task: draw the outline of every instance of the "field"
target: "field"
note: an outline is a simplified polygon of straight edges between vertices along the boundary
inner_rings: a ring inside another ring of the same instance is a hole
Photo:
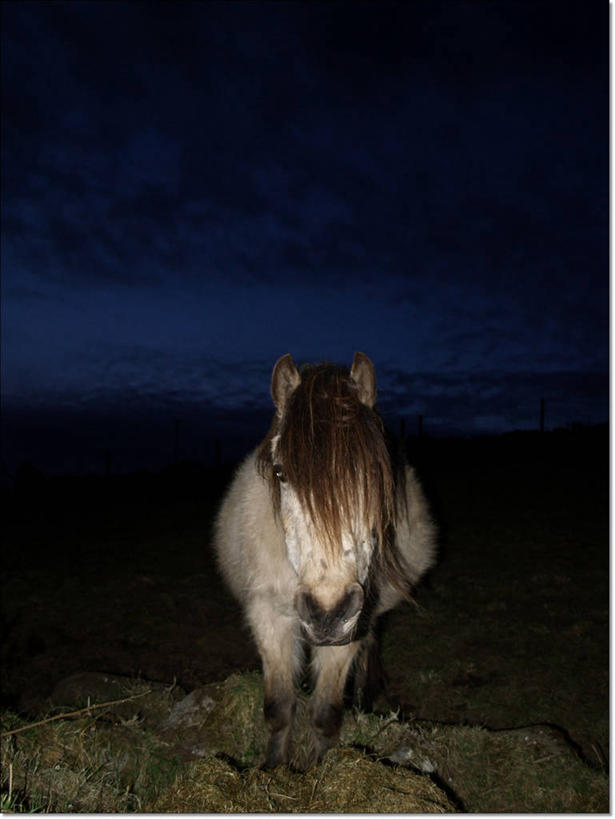
[[[594,777],[588,791],[576,787],[576,801],[559,805],[559,810],[608,810],[609,694],[609,492],[608,437],[604,428],[471,441],[413,441],[408,450],[420,473],[440,529],[440,560],[416,594],[416,606],[405,606],[386,616],[380,639],[389,686],[375,707],[383,714],[395,711],[402,723],[443,731],[451,725],[474,743],[470,752],[486,768],[495,764],[485,746],[531,725],[556,735],[563,749],[562,789],[578,776]],[[231,469],[213,471],[182,463],[157,476],[46,479],[33,473],[5,495],[5,553],[3,587],[2,701],[5,730],[54,713],[49,697],[55,685],[76,672],[103,672],[161,684],[160,690],[193,690],[260,667],[239,611],[223,587],[213,565],[209,543],[212,518]],[[3,805],[18,809],[58,810],[67,805],[33,792],[17,767],[27,765],[23,743],[37,744],[27,730],[4,738],[3,752],[12,761],[12,784],[3,774]],[[448,793],[457,809],[522,811],[531,808],[521,787],[487,798],[481,797]],[[138,809],[138,804],[116,803],[115,809]],[[534,777],[542,762],[528,759]],[[510,765],[500,748],[497,765]],[[179,762],[166,779],[182,775]],[[556,805],[545,797],[544,811]],[[163,810],[175,811],[168,800]]]

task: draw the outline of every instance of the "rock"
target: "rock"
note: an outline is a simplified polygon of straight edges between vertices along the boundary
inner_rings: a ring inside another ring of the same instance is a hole
[[[216,702],[212,697],[207,687],[196,689],[176,703],[168,717],[164,720],[160,727],[161,731],[180,731],[202,726],[207,721],[207,716],[215,706]]]
[[[104,709],[95,709],[125,721],[136,718],[149,727],[155,727],[165,719],[176,701],[186,695],[180,687],[99,672],[80,672],[61,680],[54,688],[49,698],[49,706],[54,707],[62,706],[75,709],[107,703],[112,703]],[[114,704],[118,700],[129,700]]]

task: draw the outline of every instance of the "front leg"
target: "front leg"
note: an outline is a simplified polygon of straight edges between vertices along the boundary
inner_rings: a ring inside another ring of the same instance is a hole
[[[313,741],[312,763],[318,762],[324,754],[337,740],[341,727],[343,715],[343,700],[344,690],[349,670],[360,646],[360,641],[354,641],[346,645],[338,646],[319,646],[314,648],[312,661],[315,678],[315,688],[312,697],[311,710]]]
[[[264,715],[269,735],[264,767],[269,768],[288,763],[291,731],[296,705],[296,696],[294,682],[300,659],[300,647],[296,638],[296,619],[277,612],[271,598],[259,597],[251,602],[248,613],[248,617],[262,660],[264,679]]]

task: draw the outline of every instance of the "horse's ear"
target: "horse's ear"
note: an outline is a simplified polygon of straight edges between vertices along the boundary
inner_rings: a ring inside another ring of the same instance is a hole
[[[279,413],[283,413],[288,398],[290,394],[299,384],[301,380],[299,373],[293,361],[291,354],[288,353],[278,359],[273,369],[271,385],[271,394],[275,405]]]
[[[357,385],[359,392],[359,397],[362,403],[371,408],[373,407],[376,401],[376,379],[374,366],[370,358],[364,353],[357,351],[354,355],[353,363],[350,371],[350,375]]]

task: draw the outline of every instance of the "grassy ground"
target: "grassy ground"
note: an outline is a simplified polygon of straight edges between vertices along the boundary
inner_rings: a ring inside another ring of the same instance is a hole
[[[33,724],[7,712],[2,719],[2,806],[4,810],[58,812],[236,813],[243,812],[353,813],[524,812],[536,813],[603,812],[608,811],[608,777],[584,764],[559,731],[547,726],[495,732],[479,727],[401,720],[394,714],[379,715],[346,711],[339,744],[316,767],[304,768],[310,735],[308,699],[300,695],[292,749],[293,765],[266,772],[257,767],[264,752],[263,681],[260,672],[235,673],[223,681],[200,687],[187,696],[176,687],[88,672],[67,677],[53,692],[56,714]],[[89,705],[92,694],[98,705]]]
[[[608,756],[609,551],[608,546],[608,448],[605,440],[552,435],[523,447],[517,443],[428,445],[413,449],[441,530],[441,562],[417,593],[418,610],[404,607],[388,615],[382,629],[383,661],[389,677],[389,699],[406,717],[502,730],[546,722],[562,728],[590,764],[604,767]],[[56,682],[76,671],[103,671],[181,685],[186,690],[227,677],[231,671],[258,668],[258,659],[239,614],[212,567],[208,541],[211,519],[227,476],[174,471],[161,480],[47,481],[40,487],[24,486],[9,498],[3,581],[2,701],[4,708],[31,718],[46,707],[45,701]],[[510,793],[503,809],[521,809]],[[128,801],[117,809],[139,808]]]
[[[392,614],[383,635],[384,653],[398,658],[390,668],[391,690],[406,711],[430,719],[505,728],[550,721],[566,730],[588,759],[599,763],[602,754],[608,755],[609,621],[608,477],[606,455],[601,465],[591,458],[574,463],[539,460],[532,463],[478,464],[473,468],[450,471],[439,479],[437,502],[441,510],[443,542],[441,564],[417,594],[422,616],[402,608]]]

